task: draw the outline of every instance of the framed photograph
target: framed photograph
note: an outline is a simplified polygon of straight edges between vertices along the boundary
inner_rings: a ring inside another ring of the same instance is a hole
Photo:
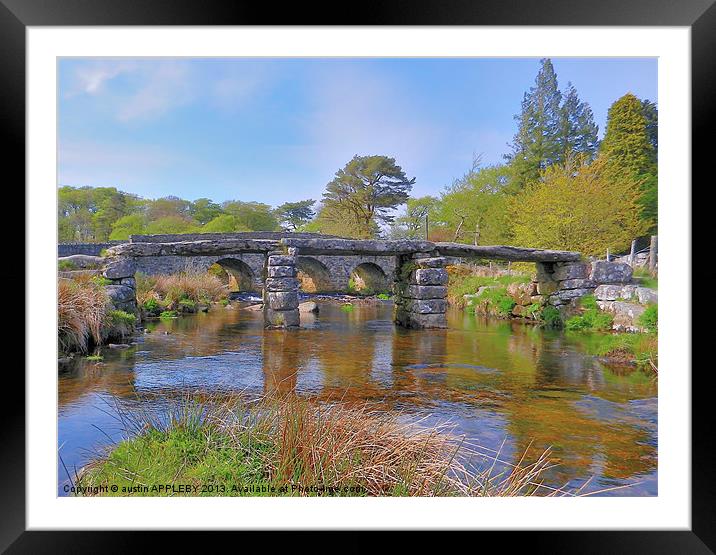
[[[2,548],[14,553],[125,551],[134,547],[129,531],[408,530],[521,531],[540,552],[713,553],[714,485],[706,373],[692,372],[691,275],[693,170],[705,166],[712,140],[716,9],[709,0],[684,2],[678,9],[646,2],[505,5],[462,1],[384,6],[317,26],[308,6],[270,14],[266,8],[93,2],[0,0],[2,116],[14,182],[24,182],[26,210],[26,376],[8,374],[16,405],[5,415]]]

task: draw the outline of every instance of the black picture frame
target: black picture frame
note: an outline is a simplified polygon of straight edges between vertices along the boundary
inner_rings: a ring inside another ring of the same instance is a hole
[[[275,4],[240,1],[225,3],[206,0],[200,3],[181,0],[147,0],[140,2],[112,0],[0,0],[0,118],[4,139],[6,183],[25,183],[25,31],[28,26],[136,25],[301,25],[322,23],[329,25],[526,25],[611,26],[686,26],[691,28],[692,68],[692,165],[695,184],[697,175],[709,176],[706,167],[714,153],[714,106],[716,102],[716,5],[713,0],[519,0],[405,0],[366,5],[366,9],[354,10],[348,4],[338,3],[328,9],[321,4],[297,3]],[[713,553],[716,548],[716,461],[713,446],[714,413],[708,404],[710,364],[692,374],[692,527],[690,531],[494,532],[482,533],[506,546],[517,536],[528,543],[530,551],[557,553]],[[108,553],[147,550],[149,541],[159,541],[166,550],[171,542],[180,542],[182,553],[205,541],[190,533],[64,532],[25,531],[25,419],[25,397],[10,394],[16,404],[6,408],[0,429],[2,497],[0,527],[0,548],[10,553]],[[4,381],[8,392],[25,391],[25,377],[9,364]],[[359,549],[364,543],[324,537],[320,544],[343,550]],[[708,221],[706,202],[692,202],[693,222]],[[708,345],[705,334],[710,327],[698,328],[693,320],[693,346]],[[708,248],[703,234],[694,229],[692,253]],[[423,534],[413,533],[409,538],[423,544]],[[243,547],[250,534],[244,533],[237,547]],[[715,277],[713,270],[705,270],[706,278]],[[481,538],[480,549],[487,547]]]

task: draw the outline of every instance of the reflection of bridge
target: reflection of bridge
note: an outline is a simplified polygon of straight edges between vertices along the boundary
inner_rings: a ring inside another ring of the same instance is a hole
[[[178,272],[190,267],[206,269],[216,262],[231,272],[244,287],[263,290],[265,324],[269,327],[295,327],[299,325],[298,297],[300,272],[306,273],[323,288],[344,289],[350,275],[354,274],[378,291],[392,277],[395,306],[394,321],[399,325],[412,328],[441,328],[446,326],[447,288],[446,256],[536,262],[538,282],[546,296],[559,292],[561,280],[577,281],[586,277],[579,253],[500,246],[479,246],[411,240],[386,241],[378,240],[354,240],[303,234],[271,234],[263,239],[251,234],[238,234],[194,235],[132,236],[130,242],[110,248],[108,252],[109,263],[103,275],[119,284],[133,288],[135,272],[158,274]],[[572,282],[568,288],[577,296],[591,292],[587,288],[579,289]]]

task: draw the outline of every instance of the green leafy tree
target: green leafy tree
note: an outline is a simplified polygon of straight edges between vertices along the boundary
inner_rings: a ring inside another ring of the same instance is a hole
[[[177,217],[187,221],[191,220],[191,203],[188,201],[175,196],[167,196],[148,202],[147,213],[150,222],[157,221],[166,218]]]
[[[397,165],[395,159],[385,156],[356,156],[336,173],[334,179],[328,183],[323,199],[324,210],[329,218],[348,218],[345,227],[350,230],[351,236],[358,238],[369,238],[375,236],[380,223],[391,223],[395,218],[391,213],[400,205],[406,202],[416,178],[408,179],[401,167]]]
[[[632,94],[628,93],[613,103],[608,112],[606,132],[600,147],[600,153],[604,156],[615,175],[628,174],[634,177],[640,189],[640,213],[643,220],[649,224],[647,231],[655,231],[657,223],[658,184],[657,171],[656,132],[654,128],[657,124],[655,110],[651,103],[645,108],[645,104]]]
[[[275,231],[279,229],[279,223],[270,206],[266,204],[255,202],[229,201],[222,204],[224,212],[235,217],[237,224],[248,230],[255,231]]]
[[[109,236],[109,240],[128,240],[130,235],[138,235],[144,233],[145,223],[145,218],[143,214],[139,213],[135,213],[123,217],[117,220],[112,226],[112,230]]]
[[[561,94],[558,88],[557,77],[550,59],[542,59],[540,68],[533,87],[523,96],[520,113],[514,117],[518,123],[518,130],[511,145],[512,152],[506,156],[513,168],[517,182],[520,187],[539,178],[540,172],[549,166],[560,161],[563,156],[563,146],[560,137],[562,126]]]
[[[444,192],[440,199],[439,207],[435,209],[434,219],[450,234],[447,238],[453,241],[476,244],[503,244],[510,238],[511,228],[508,218],[508,207],[512,174],[509,167],[498,165],[482,168],[474,167]]]
[[[173,215],[169,215],[150,222],[147,225],[144,232],[147,234],[175,234],[188,233],[193,230],[193,226],[191,222],[179,216]]]
[[[316,201],[311,199],[301,201],[284,203],[276,208],[275,213],[279,221],[287,226],[294,231],[311,220],[315,215],[313,208]]]
[[[207,198],[199,198],[192,202],[189,208],[189,212],[192,218],[200,225],[204,225],[221,215],[223,211],[221,205],[213,202]]]
[[[631,173],[615,173],[606,157],[600,156],[588,165],[585,161],[570,161],[564,166],[558,165],[552,166],[543,172],[542,179],[531,184],[519,195],[512,197],[510,215],[514,225],[514,243],[519,246],[535,248],[560,249],[579,251],[586,255],[602,255],[609,247],[613,252],[628,249],[632,239],[645,232],[647,225],[639,216],[639,195],[638,179]]]
[[[391,237],[398,239],[398,238],[421,239],[425,238],[425,223],[426,215],[428,218],[428,229],[431,222],[435,220],[435,213],[439,206],[440,202],[438,198],[431,196],[424,196],[417,198],[409,198],[406,203],[405,215],[396,218],[394,224],[391,229]]]
[[[236,217],[229,214],[221,214],[202,227],[199,231],[202,233],[227,233],[252,231],[240,223]]]

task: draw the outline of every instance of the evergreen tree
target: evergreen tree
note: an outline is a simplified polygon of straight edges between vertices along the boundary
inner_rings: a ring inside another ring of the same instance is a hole
[[[576,89],[570,81],[567,86],[567,92],[561,110],[561,124],[560,137],[562,148],[560,163],[564,163],[571,157],[575,155],[581,155],[590,160],[595,157],[598,146],[598,127],[594,122],[593,114],[589,105],[579,99]]]
[[[534,85],[523,97],[521,111],[515,118],[519,123],[518,129],[511,146],[512,151],[507,157],[513,169],[517,183],[522,187],[527,183],[535,181],[539,178],[541,171],[562,159],[563,150],[560,138],[562,123],[561,96],[553,66],[549,59],[543,59]]]
[[[347,219],[346,225],[355,238],[370,238],[376,235],[379,222],[390,224],[395,219],[391,212],[400,205],[406,202],[415,180],[407,178],[405,173],[392,157],[380,156],[354,156],[345,166],[336,173],[334,179],[329,182],[323,195],[323,214],[333,219]]]
[[[628,93],[613,103],[608,112],[606,133],[599,149],[606,159],[612,174],[617,178],[629,176],[637,179],[641,191],[640,202],[642,219],[648,223],[650,232],[654,232],[657,224],[657,155],[655,147],[656,127],[655,114],[651,106],[645,109],[645,105],[634,94]],[[647,112],[651,121],[647,120]],[[653,128],[650,134],[650,124]]]

